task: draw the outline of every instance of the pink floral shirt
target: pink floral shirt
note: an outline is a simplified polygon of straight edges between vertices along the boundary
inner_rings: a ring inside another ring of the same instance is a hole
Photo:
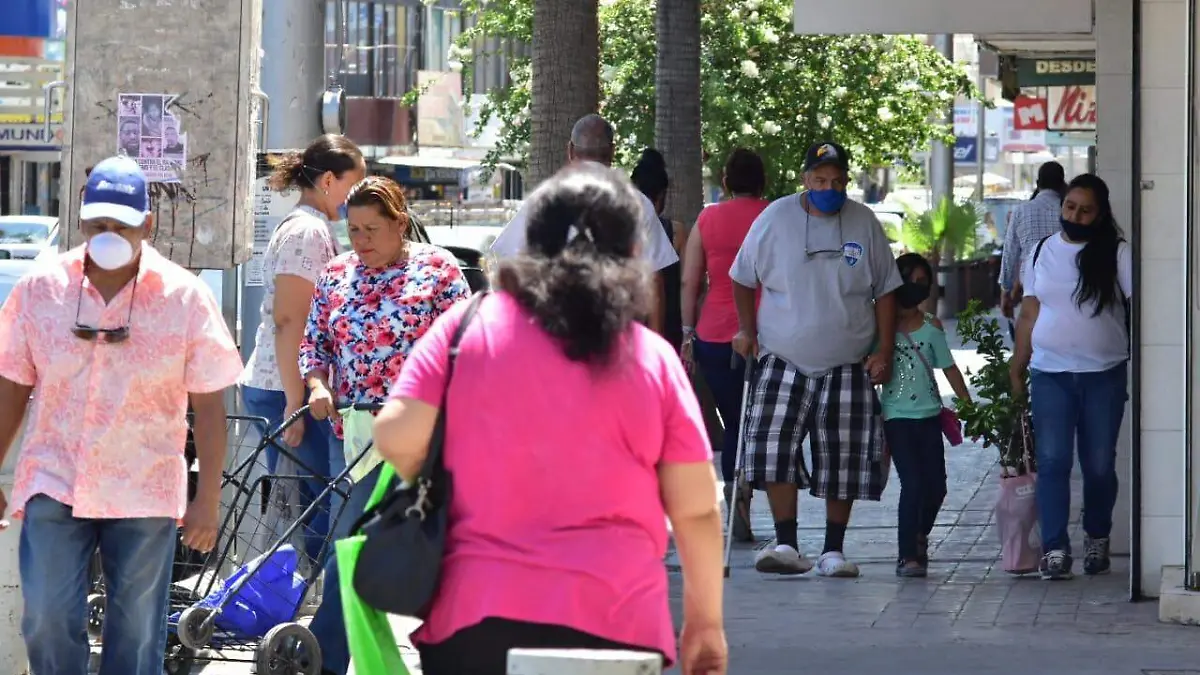
[[[34,388],[19,454],[12,500],[13,517],[21,517],[27,501],[38,493],[72,506],[77,518],[183,517],[186,505],[186,471],[184,455],[188,394],[216,392],[234,384],[242,369],[240,357],[214,296],[199,277],[164,258],[149,245],[144,245],[136,284],[127,284],[107,305],[83,274],[83,246],[51,259],[19,280],[0,312],[0,377]],[[129,339],[116,345],[81,339],[73,334],[78,306],[80,325],[113,329],[129,323]]]

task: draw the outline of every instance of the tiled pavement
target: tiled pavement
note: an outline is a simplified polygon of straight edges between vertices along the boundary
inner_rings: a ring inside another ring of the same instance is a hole
[[[763,577],[753,570],[754,545],[734,547],[731,578],[726,583],[726,629],[731,651],[731,673],[738,675],[789,675],[802,672],[836,675],[1069,675],[1200,675],[1200,629],[1158,624],[1156,602],[1128,603],[1128,558],[1115,558],[1113,575],[1053,583],[1032,577],[1014,578],[997,568],[998,542],[992,515],[998,489],[994,450],[968,445],[947,450],[949,494],[931,538],[931,577],[900,580],[894,576],[896,505],[899,489],[895,474],[881,504],[857,504],[845,550],[862,568],[862,577],[852,580],[803,577]],[[818,554],[823,543],[824,506],[806,495],[801,500],[800,541],[807,553]],[[752,505],[752,525],[763,546],[773,529],[764,494],[758,493]],[[672,603],[676,617],[680,615],[681,575],[671,571]],[[249,668],[212,665],[199,671],[209,675],[247,673]],[[971,367],[974,352],[955,349],[960,366]],[[1081,538],[1077,522],[1072,524],[1077,547]],[[1074,505],[1080,504],[1077,484]]]

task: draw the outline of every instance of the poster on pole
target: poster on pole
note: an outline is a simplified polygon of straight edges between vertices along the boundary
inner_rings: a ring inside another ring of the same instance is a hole
[[[250,260],[246,262],[243,270],[245,287],[260,287],[265,285],[264,256],[271,237],[280,223],[298,204],[300,196],[299,190],[290,190],[283,193],[277,192],[268,186],[268,177],[262,177],[256,180],[254,191],[254,223],[253,246]]]
[[[171,105],[178,96],[165,94],[119,93],[118,98],[117,152],[135,159],[150,182],[165,183],[179,183],[187,158],[187,133],[182,129],[181,120],[171,112]]]

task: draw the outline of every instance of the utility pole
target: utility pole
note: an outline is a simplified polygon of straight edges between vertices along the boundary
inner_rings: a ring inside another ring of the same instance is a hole
[[[985,195],[985,188],[984,181],[986,165],[986,141],[987,137],[986,118],[987,103],[986,90],[986,81],[983,71],[983,46],[977,46],[977,85],[980,95],[980,99],[977,106],[978,116],[976,140],[976,184],[975,199],[982,205]]]
[[[279,152],[302,150],[321,133],[322,96],[326,89],[324,0],[292,0],[288,2],[263,2],[263,52],[261,76],[268,107],[274,114],[264,115],[264,149]],[[243,358],[248,358],[255,346],[255,336],[260,322],[265,280],[261,270],[261,254],[276,226],[298,198],[298,194],[282,195],[265,189],[265,178],[259,178],[255,185],[254,258],[240,269],[241,302],[240,323],[240,342]]]
[[[944,199],[953,200],[954,162],[954,144],[938,141],[933,144],[929,161],[929,178],[932,198],[930,207],[936,209]],[[939,257],[942,269],[937,272],[939,286],[946,291],[939,296],[939,305],[936,312],[939,317],[948,318],[953,315],[954,299],[955,291],[954,284],[950,283],[951,274],[944,271],[947,264],[951,262],[952,251],[942,250]],[[934,36],[934,47],[949,60],[953,62],[953,34],[942,34]],[[954,121],[954,105],[951,101],[943,114],[942,122],[952,129]],[[982,156],[982,147],[977,151]]]

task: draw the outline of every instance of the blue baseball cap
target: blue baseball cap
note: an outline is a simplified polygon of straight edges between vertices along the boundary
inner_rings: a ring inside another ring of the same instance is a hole
[[[134,159],[123,156],[116,156],[104,160],[94,166],[88,177],[80,210],[80,220],[107,218],[115,220],[129,227],[142,227],[149,210],[149,199],[145,175]]]

